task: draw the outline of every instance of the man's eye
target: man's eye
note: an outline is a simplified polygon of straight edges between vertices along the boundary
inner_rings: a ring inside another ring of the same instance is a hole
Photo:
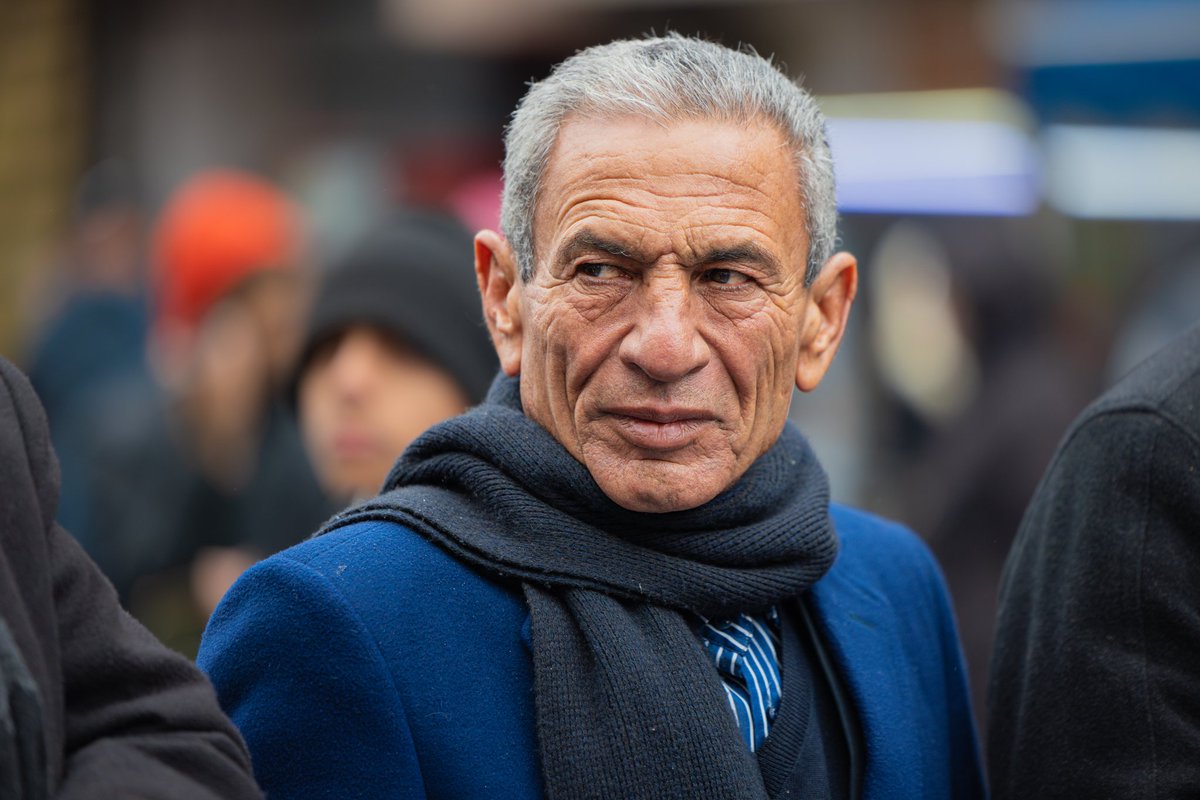
[[[730,269],[723,269],[719,268],[709,270],[704,273],[703,279],[710,282],[722,285],[730,285],[734,286],[746,284],[752,280],[746,274]]]
[[[609,279],[618,277],[620,272],[619,268],[609,264],[597,263],[587,263],[577,266],[577,273],[588,277],[602,279]]]

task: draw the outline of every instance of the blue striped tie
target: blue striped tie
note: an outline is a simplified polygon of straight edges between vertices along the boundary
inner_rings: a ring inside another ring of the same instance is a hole
[[[781,690],[778,650],[779,645],[778,616],[774,608],[764,616],[739,615],[736,619],[714,623],[702,619],[699,633],[701,640],[720,673],[730,706],[743,736],[752,752],[756,751],[767,736],[778,706]]]

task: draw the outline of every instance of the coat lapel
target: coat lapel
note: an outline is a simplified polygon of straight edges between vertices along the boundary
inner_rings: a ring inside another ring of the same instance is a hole
[[[920,757],[913,761],[909,747],[905,745],[906,733],[922,715],[910,706],[921,697],[914,683],[913,667],[899,640],[903,628],[889,599],[875,587],[856,578],[857,570],[834,568],[810,590],[817,629],[824,638],[833,661],[856,713],[865,755],[865,773],[862,777],[863,797],[868,799],[924,797]]]

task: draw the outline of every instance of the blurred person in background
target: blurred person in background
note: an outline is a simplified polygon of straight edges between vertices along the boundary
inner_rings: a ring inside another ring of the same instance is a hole
[[[996,800],[1040,797],[1178,798],[1195,796],[1200,783],[1200,516],[1200,329],[1197,325],[1141,364],[1080,414],[1063,439],[1026,512],[1005,569],[989,689],[988,768]]]
[[[433,212],[408,211],[397,214],[326,273],[314,297],[296,370],[296,394],[299,422],[318,479],[331,497],[348,502],[376,495],[400,453],[425,429],[480,402],[499,366],[480,316],[478,293],[469,263],[473,236],[456,218]]]
[[[988,668],[994,635],[1000,574],[1022,515],[1062,433],[1099,389],[1104,342],[1104,306],[1083,304],[1083,295],[1067,291],[1043,251],[1029,243],[1039,241],[1036,229],[1009,227],[1025,234],[1011,237],[987,222],[956,220],[935,229],[947,263],[946,279],[953,291],[948,297],[969,361],[949,371],[952,376],[970,375],[972,385],[946,413],[921,415],[923,447],[915,448],[895,484],[901,518],[926,536],[946,575],[961,632],[976,712],[984,722]],[[891,346],[908,356],[908,375],[920,374],[920,360],[929,356],[930,340],[909,340],[903,330],[892,330]],[[898,263],[876,263],[876,272],[891,271],[894,282],[907,279]],[[928,319],[904,319],[909,332],[927,329]],[[890,299],[875,294],[881,306]],[[938,386],[941,397],[951,393]],[[908,280],[909,290],[920,282]]]
[[[105,160],[88,171],[80,182],[58,272],[51,287],[57,298],[48,318],[36,332],[26,362],[29,377],[45,408],[63,477],[58,520],[96,557],[97,547],[87,512],[86,488],[92,472],[99,467],[88,458],[94,433],[109,424],[96,401],[111,382],[146,377],[146,366],[145,216],[134,178],[121,162]]]
[[[211,685],[194,665],[161,644],[121,608],[114,589],[67,531],[55,522],[59,475],[42,409],[26,378],[0,357],[0,798],[15,800],[138,798],[169,800],[236,800],[260,797],[243,741],[217,704]]]
[[[89,487],[89,511],[103,565],[137,615],[170,643],[191,652],[207,614],[235,577],[257,559],[296,542],[304,529],[320,523],[333,508],[313,478],[294,421],[281,399],[295,353],[303,304],[303,237],[298,209],[279,190],[258,177],[227,169],[196,174],[169,198],[153,230],[154,319],[148,347],[154,382],[129,382],[109,394],[104,402],[127,409],[123,424],[108,427],[92,456],[102,466]]]

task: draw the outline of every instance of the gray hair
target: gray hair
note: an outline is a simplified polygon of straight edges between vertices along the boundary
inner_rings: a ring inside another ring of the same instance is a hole
[[[562,123],[571,115],[606,117],[635,115],[665,122],[683,118],[746,122],[759,118],[776,124],[793,150],[809,245],[805,283],[810,284],[835,247],[837,217],[833,167],[822,114],[811,96],[769,60],[748,49],[736,51],[708,41],[671,34],[665,37],[618,41],[586,49],[557,65],[548,77],[532,85],[516,109],[506,132],[501,227],[515,253],[522,280],[529,280],[534,272],[533,219],[545,171]]]

